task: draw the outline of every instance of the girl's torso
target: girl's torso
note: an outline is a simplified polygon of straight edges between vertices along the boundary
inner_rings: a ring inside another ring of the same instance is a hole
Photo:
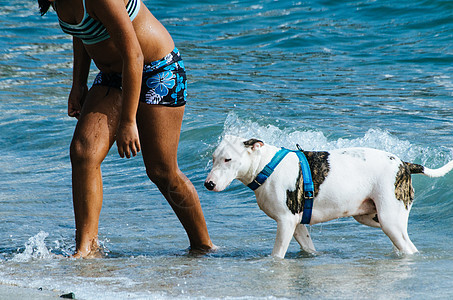
[[[79,23],[75,24],[65,22],[59,18],[60,27],[64,32],[80,39],[81,39],[84,44],[89,45],[95,44],[104,40],[111,38],[105,27],[100,21],[94,19],[87,13],[86,8],[85,0],[82,0],[83,8],[83,18]],[[140,0],[129,0],[126,6],[127,11],[131,22],[135,19],[140,9]]]
[[[55,2],[55,8],[63,31],[76,37],[81,39],[84,43],[85,48],[92,59],[100,70],[107,73],[112,72],[121,72],[122,68],[122,61],[120,53],[110,37],[105,27],[96,17],[96,9],[100,9],[95,0],[60,0]],[[174,46],[173,40],[167,31],[140,0],[110,0],[113,1],[123,1],[141,47],[146,63],[160,59],[173,50]],[[119,20],[110,20],[114,22]]]

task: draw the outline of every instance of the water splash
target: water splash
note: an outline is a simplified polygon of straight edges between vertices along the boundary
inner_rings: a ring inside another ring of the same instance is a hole
[[[47,247],[45,243],[45,239],[47,238],[49,234],[41,230],[39,233],[29,239],[27,243],[25,244],[25,248],[24,252],[16,254],[12,259],[12,261],[17,262],[27,262],[33,260],[49,259],[55,256],[51,252]]]

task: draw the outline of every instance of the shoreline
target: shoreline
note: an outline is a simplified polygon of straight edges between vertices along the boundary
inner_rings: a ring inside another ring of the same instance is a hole
[[[36,300],[57,299],[63,299],[59,296],[65,293],[43,289],[30,288],[15,286],[17,285],[0,284],[0,299],[8,299],[12,300],[19,299],[32,299]]]

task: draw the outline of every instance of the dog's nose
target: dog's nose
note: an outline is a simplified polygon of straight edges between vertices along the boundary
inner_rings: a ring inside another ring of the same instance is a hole
[[[207,180],[204,184],[204,185],[208,190],[212,191],[215,187],[215,183],[211,181],[208,182]]]

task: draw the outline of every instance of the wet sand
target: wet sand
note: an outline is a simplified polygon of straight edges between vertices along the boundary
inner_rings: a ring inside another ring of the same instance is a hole
[[[6,299],[10,300],[23,299],[46,300],[44,299],[63,299],[59,296],[66,293],[56,291],[51,291],[43,289],[22,288],[22,287],[6,285],[0,284],[0,299]]]

